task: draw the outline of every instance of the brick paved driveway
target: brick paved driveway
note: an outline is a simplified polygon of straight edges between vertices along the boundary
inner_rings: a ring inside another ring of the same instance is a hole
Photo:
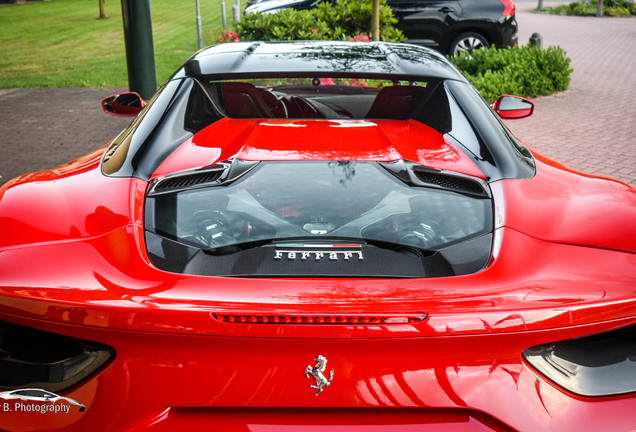
[[[544,46],[558,45],[564,48],[571,59],[574,71],[569,91],[552,96],[537,98],[535,115],[527,119],[508,122],[509,127],[532,148],[573,168],[594,174],[614,177],[636,187],[636,43],[636,18],[607,18],[555,16],[528,12],[536,6],[536,1],[521,0],[517,5],[520,30],[520,43],[525,44],[532,33],[538,32],[543,36]],[[101,112],[100,99],[121,89],[84,89],[50,89],[0,90],[0,185],[13,177],[23,173],[55,167],[106,143],[128,124],[128,120],[105,115]]]
[[[508,126],[530,147],[575,169],[589,173],[617,178],[636,188],[636,74],[636,18],[621,18],[571,17],[532,13],[527,10],[536,7],[536,1],[517,3],[520,43],[524,45],[535,31],[542,35],[544,47],[555,45],[562,47],[571,59],[572,75],[569,89],[562,93],[535,99],[536,110],[534,115],[526,119],[506,122]]]

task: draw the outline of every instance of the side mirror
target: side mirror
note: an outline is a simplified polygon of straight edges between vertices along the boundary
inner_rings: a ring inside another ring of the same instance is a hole
[[[534,103],[527,99],[516,96],[504,95],[498,98],[492,106],[495,112],[504,120],[519,119],[532,115],[534,108]]]
[[[135,117],[143,108],[146,104],[144,100],[136,93],[132,92],[124,92],[126,93],[115,94],[103,99],[102,104],[104,111],[109,114],[122,117]]]

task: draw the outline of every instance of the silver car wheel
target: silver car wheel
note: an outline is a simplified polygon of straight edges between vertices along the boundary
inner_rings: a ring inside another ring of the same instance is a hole
[[[470,53],[474,50],[482,48],[487,48],[489,45],[483,36],[476,33],[465,33],[456,38],[451,47],[451,52],[453,56],[454,56],[461,52],[466,52]]]

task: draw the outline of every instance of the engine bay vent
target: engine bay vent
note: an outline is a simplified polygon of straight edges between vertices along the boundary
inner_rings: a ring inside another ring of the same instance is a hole
[[[480,183],[469,178],[450,175],[444,173],[440,173],[422,169],[415,168],[413,171],[419,181],[441,187],[441,188],[476,196],[488,197],[488,193]]]

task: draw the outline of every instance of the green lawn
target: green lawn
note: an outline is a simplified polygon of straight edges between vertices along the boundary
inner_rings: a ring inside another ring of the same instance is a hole
[[[120,0],[106,0],[106,12],[109,18],[99,20],[98,0],[45,0],[32,2],[25,5],[0,5],[0,88],[39,87],[122,86],[128,85]],[[159,84],[166,80],[174,70],[197,50],[196,13],[196,0],[151,0],[154,48],[157,78]],[[204,43],[210,44],[221,27],[221,0],[200,0]],[[232,22],[231,7],[235,2],[231,0],[226,0],[228,24]]]

